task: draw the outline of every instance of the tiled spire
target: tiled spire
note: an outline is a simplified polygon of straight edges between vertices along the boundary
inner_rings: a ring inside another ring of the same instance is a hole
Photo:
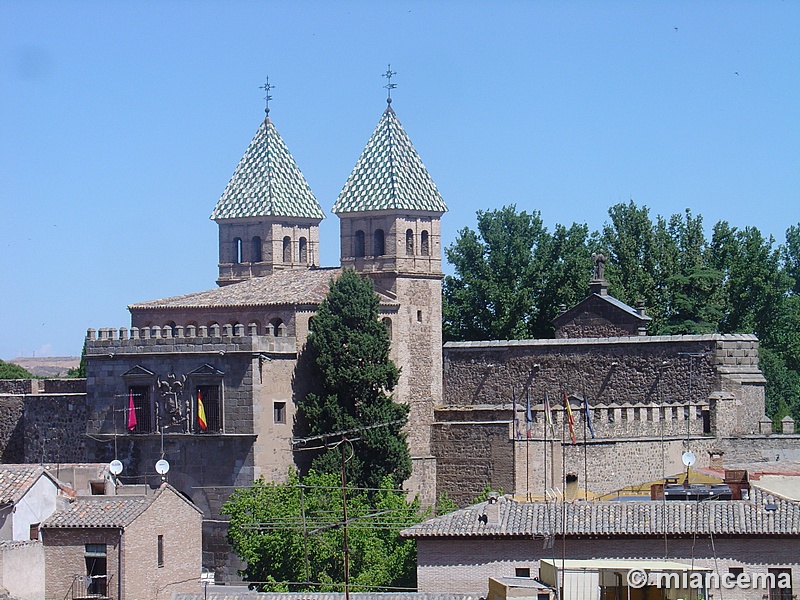
[[[444,213],[447,208],[439,192],[392,108],[388,106],[344,186],[333,208],[333,212],[337,214],[360,211],[407,210]]]
[[[239,163],[212,214],[211,220],[270,216],[324,219],[324,212],[268,115],[264,120]]]

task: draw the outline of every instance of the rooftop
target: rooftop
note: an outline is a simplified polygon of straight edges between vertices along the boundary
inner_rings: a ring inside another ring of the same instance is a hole
[[[27,492],[31,487],[46,471],[42,466],[36,465],[12,465],[4,464],[0,466],[0,505],[11,504],[17,503]],[[51,479],[55,480],[52,476],[48,474]]]
[[[378,124],[345,184],[333,207],[334,214],[369,211],[394,210],[404,210],[440,213],[446,212],[447,208],[438,190],[390,105],[384,112]]]
[[[73,500],[63,510],[58,510],[42,523],[42,528],[122,528],[126,527],[148,508],[153,500],[154,496],[89,496],[79,497]]]

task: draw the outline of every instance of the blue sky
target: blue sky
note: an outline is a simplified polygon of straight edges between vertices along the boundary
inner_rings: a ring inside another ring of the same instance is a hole
[[[600,229],[612,204],[632,199],[657,214],[670,215],[690,207],[709,227],[722,218],[739,227],[753,225],[783,242],[785,228],[800,221],[800,2],[135,2],[32,2],[0,0],[0,205],[3,215],[0,310],[0,357],[79,354],[86,328],[129,325],[126,304],[214,287],[217,258],[216,226],[208,217],[264,115],[261,86],[267,75],[275,86],[270,114],[328,216],[321,228],[323,265],[338,264],[338,221],[329,210],[386,105],[383,74],[389,61],[397,74],[393,106],[451,210],[443,219],[444,244],[451,244],[459,228],[475,225],[475,211],[516,203],[519,209],[540,210],[547,226],[583,222]]]

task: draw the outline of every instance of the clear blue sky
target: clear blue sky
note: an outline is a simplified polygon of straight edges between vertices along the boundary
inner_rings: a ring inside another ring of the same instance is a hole
[[[632,199],[665,216],[690,208],[710,226],[722,218],[739,227],[753,225],[783,241],[785,228],[800,221],[800,2],[200,2],[49,2],[0,0],[0,204],[3,213],[0,309],[0,357],[79,354],[86,328],[129,325],[126,304],[214,287],[218,231],[208,217],[264,115],[261,85],[268,74],[274,86],[271,116],[329,217],[322,224],[322,264],[338,264],[338,221],[329,210],[386,105],[382,74],[390,61],[397,74],[393,106],[450,208],[443,221],[444,244],[451,244],[459,228],[475,225],[475,211],[515,203],[521,209],[541,211],[546,224],[581,222],[600,229],[610,205]]]

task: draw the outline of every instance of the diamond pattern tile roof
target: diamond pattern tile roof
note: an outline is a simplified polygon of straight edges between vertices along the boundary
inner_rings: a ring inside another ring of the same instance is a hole
[[[319,203],[284,142],[270,119],[265,118],[235,170],[212,214],[211,220],[270,216],[321,219],[325,216]]]
[[[638,536],[689,535],[696,533],[704,535],[782,535],[800,536],[800,504],[782,499],[752,487],[750,501],[607,501],[567,503],[563,506],[565,517],[562,521],[562,507],[561,503],[520,502],[504,497],[499,499],[499,523],[493,524],[485,523],[480,517],[486,513],[487,502],[483,502],[421,523],[401,531],[401,536],[411,538],[434,537],[521,537],[561,535],[565,525],[567,535]],[[765,508],[769,504],[776,504],[777,510],[769,511]]]
[[[123,528],[128,526],[152,504],[154,497],[138,496],[94,496],[78,497],[70,502],[66,508],[55,512],[41,525],[45,528]]]
[[[394,210],[408,210],[444,213],[447,208],[439,192],[392,108],[388,106],[378,124],[343,188],[333,208],[335,214],[363,211]]]

